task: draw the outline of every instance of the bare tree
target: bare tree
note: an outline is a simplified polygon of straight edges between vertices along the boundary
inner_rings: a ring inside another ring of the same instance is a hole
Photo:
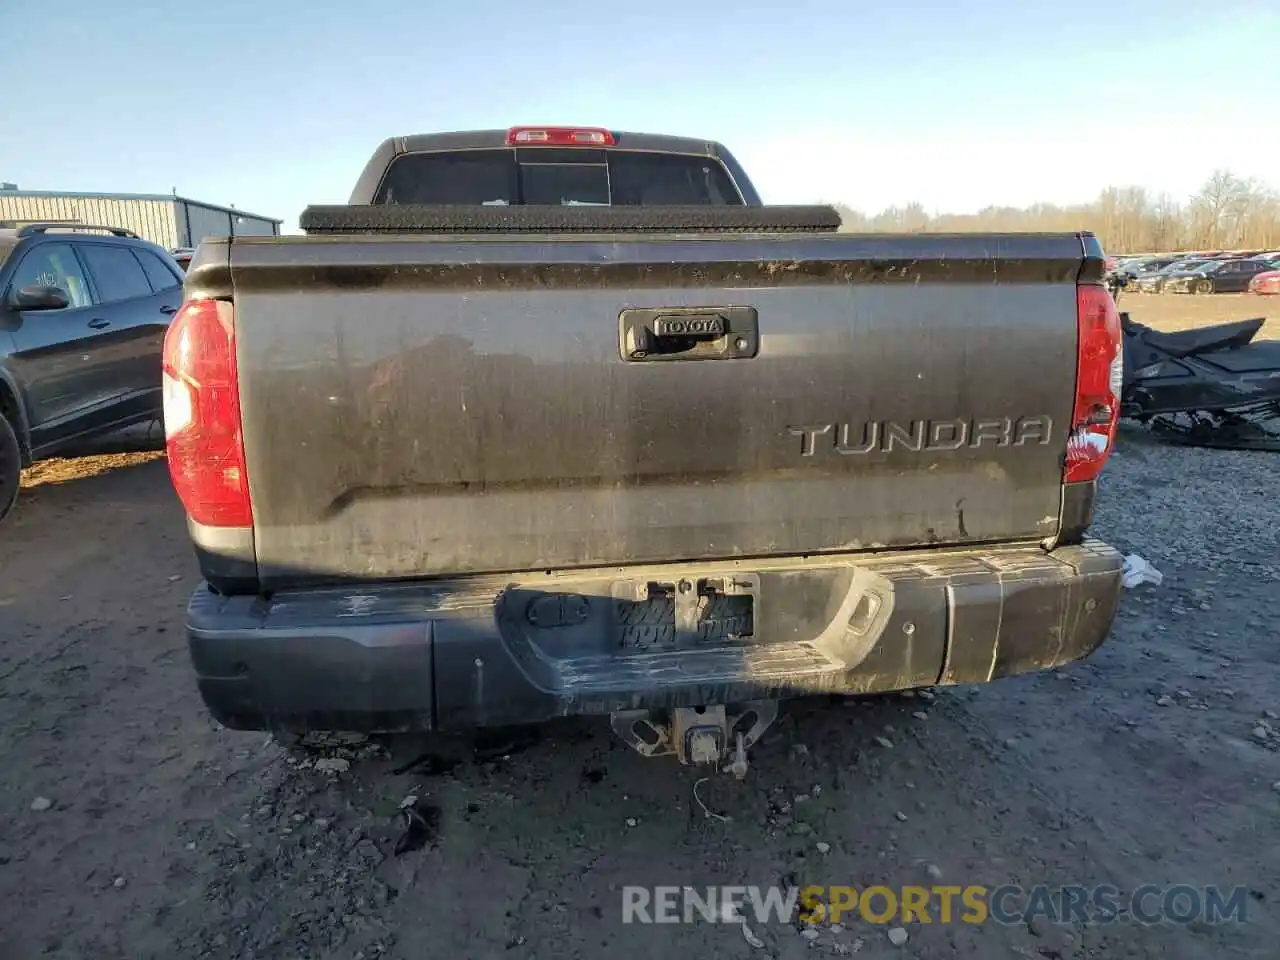
[[[1149,236],[1142,239],[1149,242],[1151,248],[1156,250],[1175,249],[1182,244],[1185,231],[1185,220],[1183,211],[1178,203],[1167,193],[1162,193],[1155,201],[1149,221],[1150,229]],[[1116,248],[1137,250],[1143,246],[1141,242],[1130,248]]]
[[[841,206],[842,230],[858,232],[891,232],[1060,231],[1089,230],[1099,235],[1108,251],[1127,253],[1186,250],[1237,249],[1280,249],[1280,192],[1254,180],[1245,180],[1226,170],[1215,171],[1200,190],[1183,205],[1166,193],[1153,197],[1141,186],[1107,187],[1093,203],[1067,207],[1040,203],[1026,208],[990,207],[973,214],[928,214],[920,203],[891,207],[873,215]]]

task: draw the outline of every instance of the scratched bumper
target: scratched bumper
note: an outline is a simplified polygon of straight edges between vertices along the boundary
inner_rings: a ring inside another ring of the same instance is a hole
[[[1122,556],[1104,544],[1089,540],[1048,553],[1036,546],[964,551],[937,551],[641,568],[508,580],[481,577],[453,583],[370,585],[276,594],[272,599],[216,596],[201,585],[187,605],[187,635],[201,696],[215,719],[234,729],[444,730],[539,722],[560,716],[837,693],[875,693],[939,684],[976,683],[1052,667],[1085,657],[1106,640],[1121,591]],[[618,585],[729,575],[755,584],[752,637],[680,647],[620,643]]]

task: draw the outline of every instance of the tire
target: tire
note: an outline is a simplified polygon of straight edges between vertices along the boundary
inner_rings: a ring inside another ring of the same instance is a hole
[[[0,522],[10,513],[18,497],[20,486],[22,466],[22,449],[12,425],[6,417],[0,414]]]
[[[1215,286],[1213,281],[1209,279],[1203,279],[1196,282],[1194,293],[1201,295],[1208,295],[1215,292]]]

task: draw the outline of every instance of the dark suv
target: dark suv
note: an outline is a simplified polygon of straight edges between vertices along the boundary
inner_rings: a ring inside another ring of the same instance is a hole
[[[10,511],[17,495],[21,469],[35,460],[53,455],[71,443],[162,416],[161,353],[164,334],[182,299],[183,272],[168,252],[125,229],[62,224],[30,224],[17,228],[0,228],[0,519]]]

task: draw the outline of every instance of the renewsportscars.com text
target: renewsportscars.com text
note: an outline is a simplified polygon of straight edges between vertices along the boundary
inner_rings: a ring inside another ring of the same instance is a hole
[[[687,886],[627,887],[622,888],[622,919],[624,923],[669,924],[704,922],[809,923],[862,921],[870,924],[949,923],[981,924],[991,922],[1008,925],[1024,924],[1041,917],[1055,923],[1101,923],[1128,921],[1149,925],[1170,924],[1246,922],[1247,888],[1142,885],[1127,894],[1115,886],[1015,886],[948,885],[891,887],[879,885],[865,887],[812,885],[804,887],[718,886],[695,888]]]

